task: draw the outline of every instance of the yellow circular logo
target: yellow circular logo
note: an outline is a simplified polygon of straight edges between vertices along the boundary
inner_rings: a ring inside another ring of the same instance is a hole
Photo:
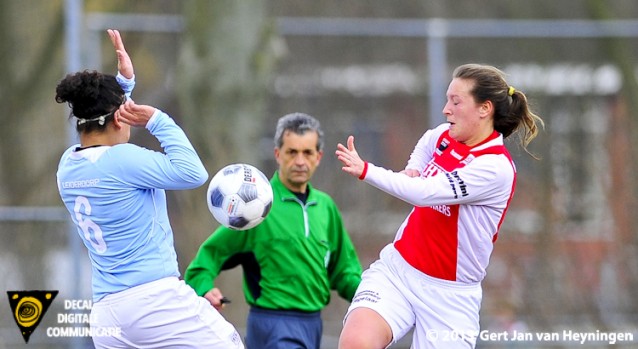
[[[19,325],[25,327],[30,327],[34,325],[38,320],[41,314],[42,308],[42,303],[37,299],[33,297],[25,297],[20,300],[15,309],[15,318]]]

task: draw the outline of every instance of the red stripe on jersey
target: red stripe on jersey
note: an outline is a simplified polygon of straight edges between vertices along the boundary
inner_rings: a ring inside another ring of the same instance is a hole
[[[510,190],[510,195],[505,208],[502,215],[497,227],[497,231],[493,237],[493,243],[497,242],[498,237],[498,233],[506,215],[508,209],[513,198],[517,181],[517,174],[515,165],[508,150],[504,146],[503,154],[509,159],[513,169],[514,174],[511,191]]]
[[[493,243],[497,241],[498,237],[498,232],[504,220],[507,210],[509,207],[515,191],[517,177],[516,168],[509,152],[505,146],[493,146],[480,151],[472,153],[478,156],[485,154],[491,154],[500,153],[506,156],[509,160],[514,172],[514,176],[510,193],[510,195],[505,208],[497,226],[497,230],[494,234],[492,241]]]

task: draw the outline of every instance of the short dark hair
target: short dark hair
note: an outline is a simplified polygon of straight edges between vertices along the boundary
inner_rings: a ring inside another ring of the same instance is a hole
[[[286,131],[290,131],[295,133],[301,135],[308,131],[312,131],[317,132],[318,136],[317,149],[320,152],[323,148],[324,139],[322,129],[318,120],[308,114],[296,112],[282,116],[278,121],[274,138],[275,146],[280,149],[283,144],[283,136]]]

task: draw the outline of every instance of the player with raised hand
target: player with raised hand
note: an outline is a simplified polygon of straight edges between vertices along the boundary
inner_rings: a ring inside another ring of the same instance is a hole
[[[482,296],[481,282],[484,277],[498,232],[513,194],[516,180],[516,169],[502,141],[520,128],[523,133],[521,138],[523,150],[536,135],[542,120],[530,111],[524,94],[507,84],[501,71],[492,66],[469,64],[456,68],[447,91],[447,102],[443,110],[447,122],[426,132],[417,143],[404,170],[398,174],[362,160],[355,147],[353,135],[348,137],[346,145],[338,144],[336,154],[343,165],[343,171],[415,206],[397,231],[394,241],[382,250],[379,259],[366,270],[346,316],[339,343],[340,349],[381,349],[393,344],[414,328],[412,348],[474,348],[479,330],[479,313]]]
[[[121,36],[118,30],[107,29],[107,32],[110,38],[115,50],[117,58],[118,66],[118,72],[123,75],[127,79],[132,79],[134,76],[134,71],[132,62],[129,55],[125,49]]]
[[[92,266],[93,305],[91,310],[93,341],[97,348],[244,348],[239,333],[204,299],[197,296],[193,289],[180,280],[172,229],[168,218],[165,190],[184,190],[199,187],[207,181],[208,174],[186,135],[170,116],[155,107],[137,104],[129,98],[135,84],[133,67],[118,30],[107,30],[117,54],[119,73],[115,76],[94,71],[83,71],[67,75],[56,87],[56,102],[68,104],[81,142],[65,150],[59,163],[57,178],[59,192],[88,251]],[[164,152],[152,151],[130,143],[130,127],[144,127],[158,140]]]

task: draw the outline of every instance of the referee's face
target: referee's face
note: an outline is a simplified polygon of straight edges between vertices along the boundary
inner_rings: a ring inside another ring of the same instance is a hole
[[[279,166],[279,175],[280,179],[285,186],[292,191],[296,192],[305,193],[307,185],[319,164],[323,154],[322,151],[317,150],[319,136],[316,132],[310,131],[306,132],[302,135],[289,131],[285,131],[282,138],[282,145],[274,150],[276,160]]]

